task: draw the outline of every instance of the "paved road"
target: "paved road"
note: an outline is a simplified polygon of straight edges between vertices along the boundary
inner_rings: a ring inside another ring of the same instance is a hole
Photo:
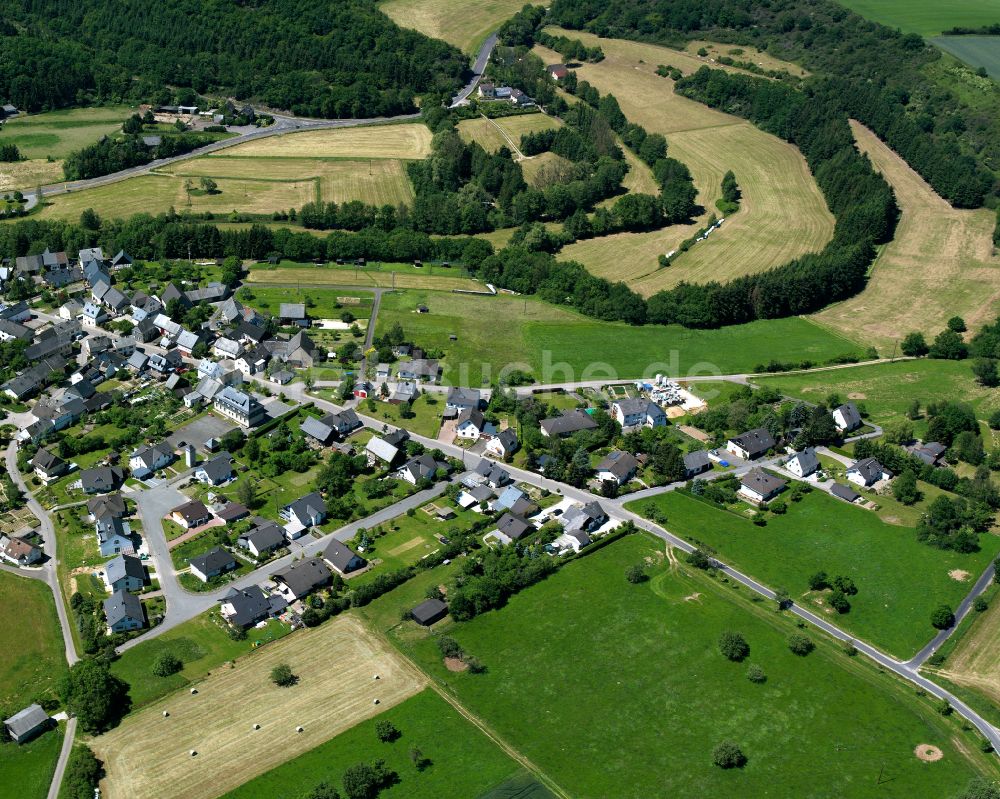
[[[463,104],[476,88],[485,70],[493,50],[497,43],[497,34],[493,33],[482,44],[472,68],[472,75],[469,81],[452,100],[451,107],[455,107]]]
[[[47,799],[58,799],[62,782],[68,762],[73,746],[77,723],[76,717],[71,717],[67,720],[64,736],[64,740],[52,779],[48,790]]]

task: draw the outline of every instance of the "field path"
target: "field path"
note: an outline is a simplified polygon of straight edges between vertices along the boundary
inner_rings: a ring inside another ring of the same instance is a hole
[[[874,264],[868,286],[861,294],[813,315],[814,320],[860,341],[889,349],[910,331],[920,331],[930,338],[942,330],[948,318],[959,314],[971,330],[992,319],[1000,308],[1000,262],[991,243],[995,217],[988,209],[967,210],[951,208],[909,165],[867,128],[852,120],[851,125],[860,150],[865,152],[894,189],[901,214],[894,240],[884,246]]]
[[[509,145],[514,153],[516,154],[516,160],[523,160],[527,158],[518,146],[502,127],[494,120],[482,115],[482,118],[486,120],[494,127],[498,130],[500,134]]]

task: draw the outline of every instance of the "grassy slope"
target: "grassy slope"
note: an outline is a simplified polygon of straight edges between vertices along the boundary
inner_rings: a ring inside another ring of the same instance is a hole
[[[388,0],[379,4],[380,9],[400,26],[416,30],[430,37],[445,40],[471,55],[476,53],[484,40],[506,20],[517,12],[523,4],[518,0],[477,0],[473,3],[456,3],[452,0]]]
[[[401,737],[393,743],[379,743],[374,730],[376,719],[365,721],[314,749],[226,794],[224,799],[297,799],[322,780],[339,787],[344,769],[356,763],[382,757],[400,779],[396,784],[379,794],[380,799],[404,798],[409,799],[469,799],[483,793],[517,772],[517,765],[463,718],[430,688],[379,715],[377,719],[388,719],[400,731]],[[415,745],[433,764],[422,772],[417,771],[407,753]]]
[[[955,26],[977,27],[996,23],[1000,18],[1000,0],[950,0],[946,4],[929,0],[840,0],[841,4],[861,15],[892,28],[898,28],[906,32],[914,32],[926,37],[935,35]]]
[[[971,588],[971,582],[958,582],[947,575],[950,570],[962,569],[977,577],[1000,548],[1000,539],[983,535],[981,552],[967,555],[934,549],[918,542],[912,528],[884,524],[874,513],[847,504],[816,490],[798,503],[790,503],[787,515],[771,517],[762,529],[744,518],[675,492],[630,504],[631,509],[641,513],[653,503],[666,517],[668,529],[688,539],[702,541],[717,550],[720,557],[772,587],[785,587],[795,600],[815,609],[815,595],[809,593],[808,577],[819,571],[852,577],[859,589],[848,615],[830,617],[835,623],[896,656],[911,656],[934,635],[929,619],[933,610],[943,602],[955,607]]]
[[[20,709],[31,702],[36,695],[53,692],[66,667],[61,634],[59,630],[52,593],[46,583],[0,572],[0,608],[4,609],[0,622],[0,707]]]
[[[859,145],[893,187],[902,213],[894,240],[885,246],[876,261],[869,284],[861,294],[815,314],[817,321],[887,350],[911,331],[920,330],[930,337],[937,334],[951,316],[961,315],[972,329],[993,318],[1000,308],[1000,259],[993,253],[992,236],[995,219],[993,212],[986,209],[970,210],[952,209],[900,158],[865,127],[852,124]]]
[[[707,210],[695,225],[680,225],[648,233],[619,234],[577,243],[564,249],[560,257],[579,261],[596,274],[616,280],[624,280],[645,296],[684,281],[721,280],[774,267],[796,256],[821,248],[832,236],[833,220],[801,154],[792,146],[759,130],[749,123],[673,94],[673,81],[655,75],[657,64],[671,64],[687,75],[705,64],[703,60],[691,55],[661,47],[611,39],[598,39],[586,33],[572,32],[588,44],[600,44],[607,57],[600,63],[583,65],[577,73],[603,92],[614,92],[626,116],[649,130],[667,135],[669,154],[689,165],[699,192],[698,202]],[[656,256],[674,249],[713,213],[724,173],[732,168],[745,197],[741,211],[726,221],[724,228],[677,259],[669,269],[658,269]],[[542,48],[535,49],[548,63],[559,59],[557,55]]]
[[[407,646],[431,673],[574,797],[718,796],[868,796],[881,768],[889,778],[878,788],[880,797],[946,796],[970,777],[972,771],[953,743],[954,728],[909,691],[896,691],[864,663],[848,659],[826,644],[804,660],[791,654],[784,643],[792,624],[770,611],[751,612],[706,578],[668,572],[660,565],[651,568],[652,580],[636,587],[625,582],[624,568],[645,558],[662,559],[651,539],[635,535],[598,552],[514,597],[506,608],[445,630],[488,666],[486,675],[452,674],[445,670],[431,638]],[[768,683],[756,686],[745,679],[746,665],[727,662],[717,651],[718,635],[729,628],[743,632],[751,647],[750,661],[764,666]],[[743,770],[722,771],[711,764],[711,748],[725,737],[739,742],[750,761]],[[921,742],[942,746],[945,758],[930,768],[913,757],[913,748]]]
[[[398,320],[409,338],[424,348],[442,349],[446,354],[444,379],[447,383],[478,386],[483,376],[494,380],[502,368],[513,363],[532,370],[540,383],[606,378],[622,379],[662,373],[689,375],[751,371],[759,361],[771,358],[820,361],[857,350],[853,344],[799,318],[761,322],[715,330],[690,330],[675,326],[632,327],[589,319],[566,309],[549,305],[529,297],[474,297],[427,291],[411,291],[383,296],[377,330],[382,333]],[[427,304],[430,314],[414,314],[417,304]],[[448,340],[451,333],[458,335],[458,341]]]

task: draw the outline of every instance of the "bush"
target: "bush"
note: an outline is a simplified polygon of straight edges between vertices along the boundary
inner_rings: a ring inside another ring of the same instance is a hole
[[[931,617],[931,623],[934,628],[941,630],[948,629],[954,625],[955,621],[955,617],[953,611],[948,605],[943,604],[934,610]]]
[[[738,745],[731,741],[722,741],[714,747],[712,755],[714,764],[724,769],[737,768],[743,767],[746,763],[747,759]]]
[[[810,590],[819,591],[828,587],[828,574],[824,571],[820,571],[809,577],[809,584]]]
[[[464,654],[463,650],[459,643],[453,638],[446,636],[442,636],[438,641],[438,646],[441,653],[444,657],[448,657],[461,659]]]
[[[851,608],[850,603],[843,591],[837,589],[830,594],[827,600],[829,605],[839,613],[842,614],[846,614]]]
[[[752,682],[758,684],[764,683],[767,679],[766,675],[762,667],[756,664],[752,664],[748,667],[747,674],[747,679]]]
[[[388,720],[383,719],[376,722],[375,728],[376,736],[380,742],[387,743],[397,740],[401,735],[400,731]]]
[[[374,799],[382,788],[386,787],[398,778],[396,774],[387,768],[383,760],[377,760],[370,764],[362,763],[349,767],[343,775],[343,787],[347,799]]]
[[[647,580],[648,578],[642,565],[636,564],[626,568],[625,576],[629,583],[638,584]]]
[[[989,603],[981,596],[976,598],[973,606],[975,611],[980,612],[985,612],[989,607]]]
[[[72,751],[65,774],[60,795],[72,799],[93,799],[94,791],[103,775],[103,765],[86,745],[75,745]]]
[[[183,661],[171,652],[161,652],[154,660],[152,667],[152,671],[155,676],[162,677],[168,677],[180,671],[183,667]]]
[[[288,687],[294,685],[298,680],[288,664],[283,663],[277,665],[271,670],[270,679],[276,685],[282,687]]]
[[[711,566],[711,558],[705,551],[700,548],[697,548],[686,556],[687,563],[694,567],[703,570],[708,570]]]
[[[794,633],[788,637],[788,646],[791,652],[800,656],[805,656],[809,654],[815,649],[815,645],[809,637],[798,633]]]
[[[721,653],[730,660],[736,662],[741,661],[749,655],[750,648],[744,637],[739,632],[727,631],[722,633],[719,640],[719,648]]]

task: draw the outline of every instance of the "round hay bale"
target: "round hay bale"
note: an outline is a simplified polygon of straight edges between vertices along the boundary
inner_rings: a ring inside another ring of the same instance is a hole
[[[258,730],[260,729],[260,725],[259,723],[255,723],[253,726],[253,730]]]
[[[380,675],[376,673],[376,674],[373,675],[373,679],[376,680],[380,680]]]
[[[380,700],[377,698],[373,700],[373,704],[376,705],[380,704]]]
[[[164,710],[162,714],[163,717],[165,718],[169,717],[169,712],[165,710]]]
[[[191,688],[190,690],[190,694],[192,695],[196,695],[198,692],[199,691],[195,688]]]
[[[197,755],[197,751],[195,750],[190,750],[190,756],[194,757],[195,756]]]
[[[298,733],[300,733],[304,732],[304,728],[302,726],[298,726],[296,729],[297,734]]]

